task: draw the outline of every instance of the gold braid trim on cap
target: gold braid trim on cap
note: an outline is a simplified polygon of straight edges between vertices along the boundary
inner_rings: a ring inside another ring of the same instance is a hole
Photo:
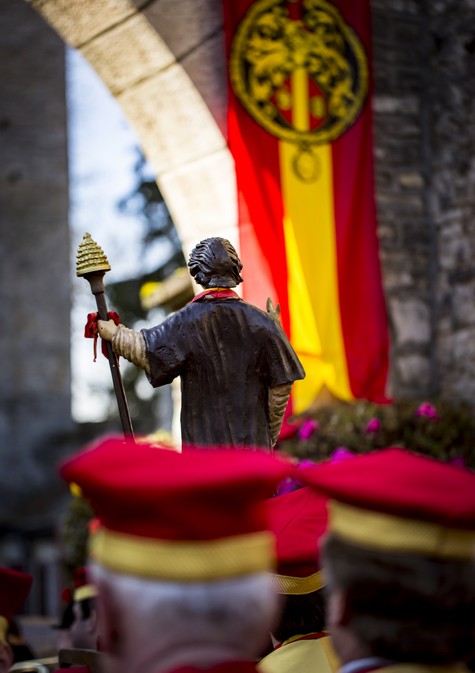
[[[9,625],[9,621],[4,617],[0,615],[0,644],[5,642],[6,640],[6,636],[8,629]]]
[[[275,552],[275,543],[273,535],[268,530],[239,536],[207,541],[169,541],[126,535],[99,528],[90,540],[90,553],[96,562],[113,571],[148,578],[171,580],[182,582],[209,581],[241,576],[258,572],[272,571],[274,566]]]
[[[96,586],[91,584],[89,584],[77,588],[74,592],[73,597],[74,601],[78,602],[89,599],[97,597],[98,593]]]
[[[475,531],[450,528],[434,522],[411,519],[368,510],[331,500],[329,504],[329,530],[349,542],[366,548],[391,552],[403,552],[427,555],[440,558],[466,560],[470,559],[473,555],[475,542]]]
[[[273,574],[274,583],[277,593],[287,595],[302,595],[311,593],[324,587],[325,585],[323,570],[320,570],[309,576],[303,577],[288,576],[277,574]]]

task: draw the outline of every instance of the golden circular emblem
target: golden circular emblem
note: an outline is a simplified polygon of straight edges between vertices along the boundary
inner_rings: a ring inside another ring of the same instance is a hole
[[[306,145],[327,143],[336,139],[354,123],[361,110],[368,91],[368,65],[364,47],[354,30],[345,22],[337,8],[328,0],[255,0],[237,28],[232,44],[229,65],[231,82],[236,95],[250,115],[269,132],[280,139]],[[314,169],[310,166],[307,170],[312,173]]]

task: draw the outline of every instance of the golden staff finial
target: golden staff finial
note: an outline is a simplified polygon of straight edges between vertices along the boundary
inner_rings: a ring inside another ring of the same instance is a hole
[[[99,319],[108,321],[109,316],[105,296],[105,290],[103,280],[104,274],[111,269],[107,258],[103,250],[92,238],[90,234],[86,233],[78,248],[76,258],[76,275],[85,278],[89,282],[92,292],[96,297]],[[132,426],[122,380],[118,367],[118,360],[109,341],[105,342],[110,368],[124,434],[133,436]]]
[[[78,248],[76,256],[76,274],[80,277],[92,272],[102,271],[106,272],[111,270],[107,257],[101,247],[94,241],[89,233],[85,233],[83,239]]]

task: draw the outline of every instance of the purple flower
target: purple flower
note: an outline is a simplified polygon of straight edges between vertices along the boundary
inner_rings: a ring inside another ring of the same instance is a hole
[[[302,440],[306,440],[310,439],[313,435],[320,427],[318,422],[312,419],[307,419],[302,425],[299,430],[298,437]]]
[[[439,418],[436,407],[435,407],[428,402],[424,402],[417,408],[416,415],[419,417],[425,417],[435,421]]]
[[[465,466],[465,461],[463,457],[461,456],[456,456],[448,460],[449,464],[454,466],[464,468]]]
[[[302,487],[302,484],[296,480],[289,477],[280,482],[276,490],[276,495],[280,496],[297,490]]]
[[[277,489],[277,495],[281,495],[292,492],[299,489],[303,487],[304,484],[296,478],[287,477],[280,483]],[[297,463],[297,469],[305,469],[315,465],[315,462],[311,460],[303,460]]]
[[[331,462],[340,462],[349,458],[354,457],[354,454],[346,447],[337,447],[331,456]]]
[[[299,469],[303,468],[304,469],[312,466],[315,465],[315,462],[307,459],[308,460],[303,460],[298,463],[297,468]]]
[[[381,421],[377,418],[372,418],[368,423],[366,427],[365,432],[368,434],[373,434],[379,432],[381,428]]]

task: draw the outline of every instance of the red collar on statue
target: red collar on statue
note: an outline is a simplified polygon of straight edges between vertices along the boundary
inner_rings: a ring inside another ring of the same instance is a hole
[[[197,301],[203,298],[210,299],[240,299],[239,295],[231,289],[227,288],[209,288],[198,294],[192,299],[190,303]]]

